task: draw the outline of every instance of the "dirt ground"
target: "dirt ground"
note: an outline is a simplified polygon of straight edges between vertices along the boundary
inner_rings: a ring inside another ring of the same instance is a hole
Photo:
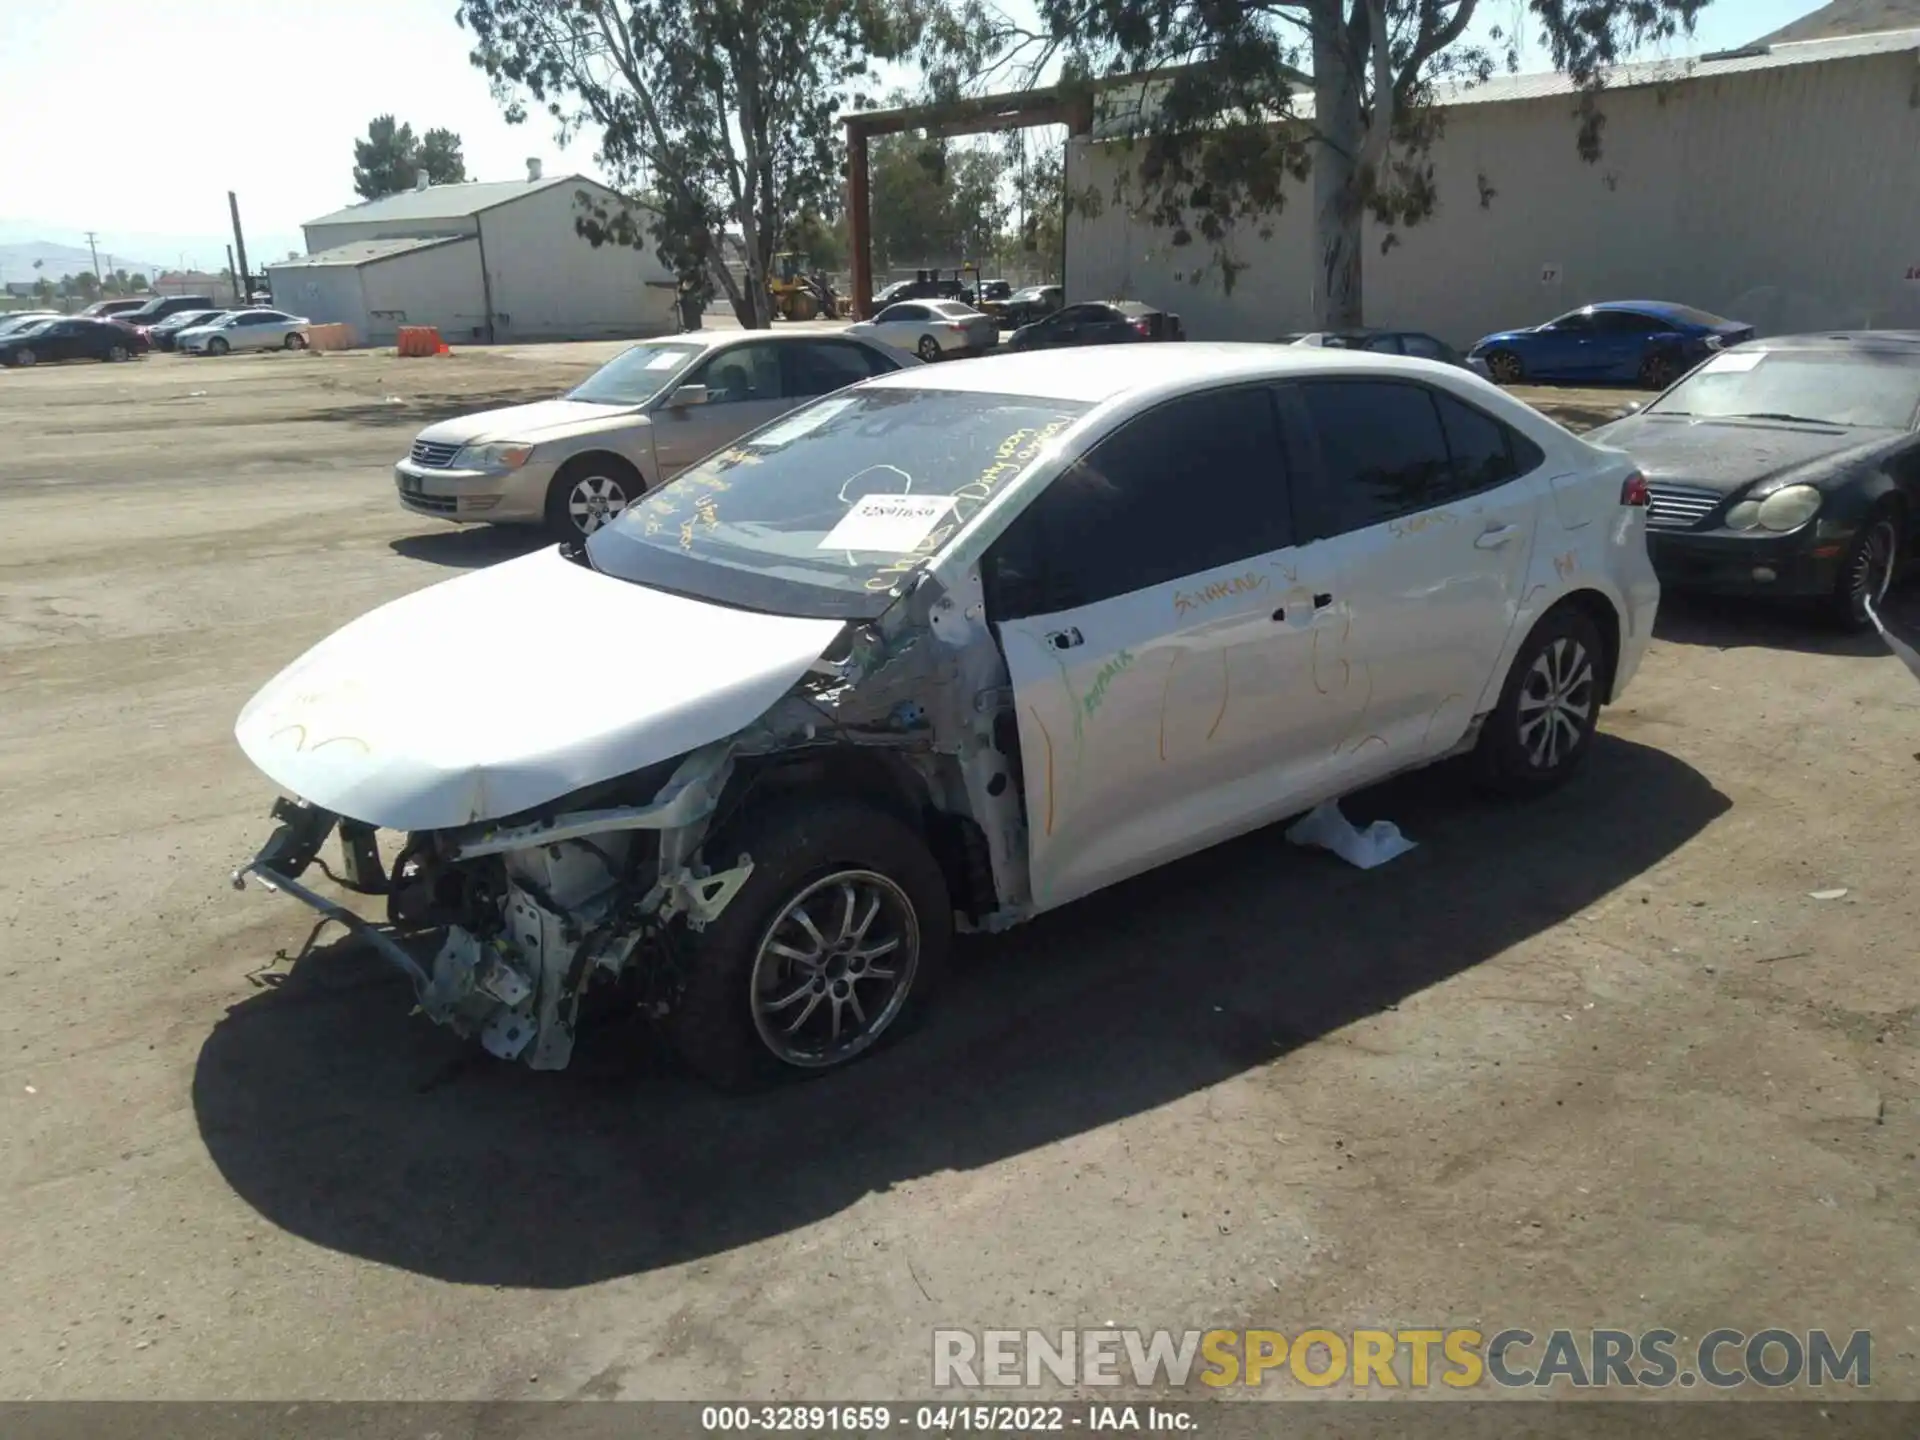
[[[0,1261],[0,1397],[900,1397],[927,1393],[933,1327],[1570,1326],[1872,1329],[1875,1392],[1920,1397],[1915,1270],[1920,1135],[1915,796],[1920,686],[1875,640],[1839,640],[1789,618],[1670,602],[1643,672],[1576,785],[1531,808],[1483,804],[1446,768],[1359,797],[1350,813],[1394,818],[1420,848],[1368,873],[1260,833],[963,951],[943,1009],[918,1036],[844,1075],[750,1102],[713,1097],[626,1034],[605,1033],[561,1076],[497,1066],[409,1014],[404,988],[366,957],[327,947],[289,968],[310,929],[301,906],[226,881],[265,836],[271,791],[230,739],[243,700],[302,649],[379,601],[528,548],[531,538],[437,526],[396,508],[388,468],[424,419],[551,392],[613,348],[582,345],[405,361],[373,354],[150,361],[0,374]],[[503,649],[489,685],[538,685],[538,649]],[[673,662],[644,637],[607,637],[637,664]],[[1591,420],[1619,397],[1561,394],[1553,402]]]

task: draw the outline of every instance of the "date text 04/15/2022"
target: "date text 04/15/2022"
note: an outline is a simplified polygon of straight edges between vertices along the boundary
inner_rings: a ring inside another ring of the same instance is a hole
[[[1196,1415],[1190,1409],[1148,1404],[1099,1403],[1070,1405],[938,1404],[913,1406],[877,1404],[821,1405],[717,1405],[701,1407],[701,1430],[710,1433],[759,1434],[835,1432],[868,1435],[892,1432],[950,1435],[956,1433],[1057,1433],[1112,1434],[1134,1431],[1192,1434],[1198,1428]]]

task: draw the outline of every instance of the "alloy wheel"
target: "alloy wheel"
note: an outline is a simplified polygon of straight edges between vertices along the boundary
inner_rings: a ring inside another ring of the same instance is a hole
[[[1543,648],[1529,667],[1518,696],[1517,730],[1521,748],[1534,770],[1551,771],[1567,761],[1585,738],[1595,703],[1595,672],[1591,657],[1577,640],[1560,635]]]
[[[941,355],[941,348],[938,341],[931,336],[925,336],[920,341],[917,348],[920,358],[930,363],[939,359]]]
[[[1887,519],[1878,519],[1870,525],[1852,555],[1852,564],[1847,579],[1849,600],[1853,613],[1861,619],[1866,619],[1866,605],[1869,600],[1877,607],[1882,604],[1892,581],[1898,544],[1894,526]]]
[[[617,518],[627,508],[628,498],[620,482],[608,476],[586,476],[575,482],[569,493],[567,506],[569,515],[576,530],[582,535],[590,535]]]
[[[37,361],[37,355],[30,349],[23,349],[15,353],[15,362],[22,366],[33,366]]]
[[[1508,352],[1500,351],[1488,356],[1488,366],[1493,378],[1500,384],[1518,384],[1523,378],[1523,367],[1518,357]]]
[[[843,1063],[869,1048],[894,1021],[911,992],[919,959],[920,929],[915,909],[902,888],[882,873],[848,868],[815,881],[787,902],[761,936],[750,979],[751,1018],[762,1042],[781,1061],[800,1068],[819,1069]]]
[[[111,362],[121,362],[129,359],[130,353],[125,346],[115,345],[110,348],[107,359]]]

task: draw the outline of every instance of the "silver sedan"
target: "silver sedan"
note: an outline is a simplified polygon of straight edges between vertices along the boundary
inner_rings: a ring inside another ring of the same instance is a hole
[[[188,354],[224,355],[231,351],[281,349],[300,350],[308,346],[308,319],[269,309],[251,309],[228,313],[213,321],[181,331],[176,338],[177,349]]]

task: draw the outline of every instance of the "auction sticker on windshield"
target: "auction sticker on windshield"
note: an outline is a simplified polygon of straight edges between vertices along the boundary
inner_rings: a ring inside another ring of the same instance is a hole
[[[952,495],[864,494],[823,538],[816,547],[822,550],[873,551],[893,553],[911,552],[922,543],[956,502]]]
[[[1761,362],[1765,352],[1755,351],[1751,352],[1731,351],[1715,356],[1704,368],[1703,373],[1736,373],[1754,370]]]
[[[792,418],[777,423],[749,437],[742,443],[755,449],[779,447],[819,429],[854,404],[852,398],[823,401],[805,409]]]
[[[670,369],[686,361],[688,352],[681,350],[668,350],[651,357],[644,368],[650,371]]]

